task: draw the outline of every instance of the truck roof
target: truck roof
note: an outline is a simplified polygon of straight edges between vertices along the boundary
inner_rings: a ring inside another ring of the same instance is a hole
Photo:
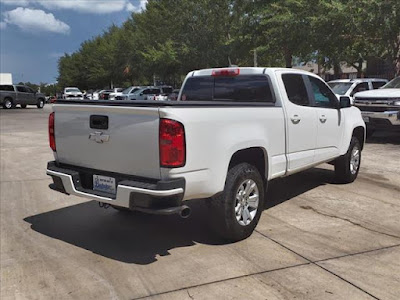
[[[353,83],[364,82],[379,81],[384,82],[388,82],[388,80],[379,78],[357,78],[353,79],[342,79],[332,80],[328,82],[331,83]]]
[[[211,76],[213,72],[223,70],[241,70],[239,71],[241,75],[263,74],[264,74],[277,71],[290,71],[294,73],[311,74],[315,76],[315,74],[307,71],[289,68],[284,68],[264,67],[225,67],[221,68],[214,68],[197,70],[190,72],[187,76],[187,77],[198,76]]]

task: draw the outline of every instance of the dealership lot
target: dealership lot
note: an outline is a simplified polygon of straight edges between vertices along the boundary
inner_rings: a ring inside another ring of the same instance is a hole
[[[378,133],[365,145],[361,170],[358,179],[352,185],[335,184],[332,166],[326,165],[289,177],[271,182],[266,199],[268,208],[264,212],[256,231],[249,239],[233,244],[226,244],[209,230],[206,208],[201,201],[190,202],[193,214],[189,219],[180,219],[177,215],[168,217],[121,213],[114,210],[100,208],[95,201],[86,202],[79,198],[58,193],[47,188],[52,181],[45,173],[46,163],[53,158],[47,139],[47,117],[52,107],[48,106],[41,110],[35,108],[7,110],[0,110],[1,150],[1,217],[1,299],[27,298],[32,299],[134,299],[150,296],[161,299],[237,299],[398,299],[400,292],[400,133]]]

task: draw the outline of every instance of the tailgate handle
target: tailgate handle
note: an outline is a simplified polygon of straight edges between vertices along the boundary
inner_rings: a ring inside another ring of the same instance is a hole
[[[108,129],[109,119],[108,121],[108,116],[96,115],[91,115],[90,118],[90,128],[95,129]]]

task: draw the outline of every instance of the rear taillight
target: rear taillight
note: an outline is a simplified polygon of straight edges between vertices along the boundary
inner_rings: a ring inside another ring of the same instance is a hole
[[[50,148],[54,151],[56,151],[55,134],[55,114],[53,111],[49,116],[48,131],[49,129],[49,142]]]
[[[166,119],[160,119],[159,136],[160,162],[160,167],[172,168],[181,167],[185,165],[186,155],[186,151],[184,126],[179,122],[174,120]]]

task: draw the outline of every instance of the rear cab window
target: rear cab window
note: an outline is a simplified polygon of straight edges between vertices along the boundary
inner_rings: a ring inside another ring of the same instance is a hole
[[[180,100],[185,101],[213,101],[236,102],[254,102],[275,103],[271,86],[269,79],[267,75],[242,75],[233,77],[227,76],[218,77],[208,76],[197,76],[188,78],[183,88]]]

